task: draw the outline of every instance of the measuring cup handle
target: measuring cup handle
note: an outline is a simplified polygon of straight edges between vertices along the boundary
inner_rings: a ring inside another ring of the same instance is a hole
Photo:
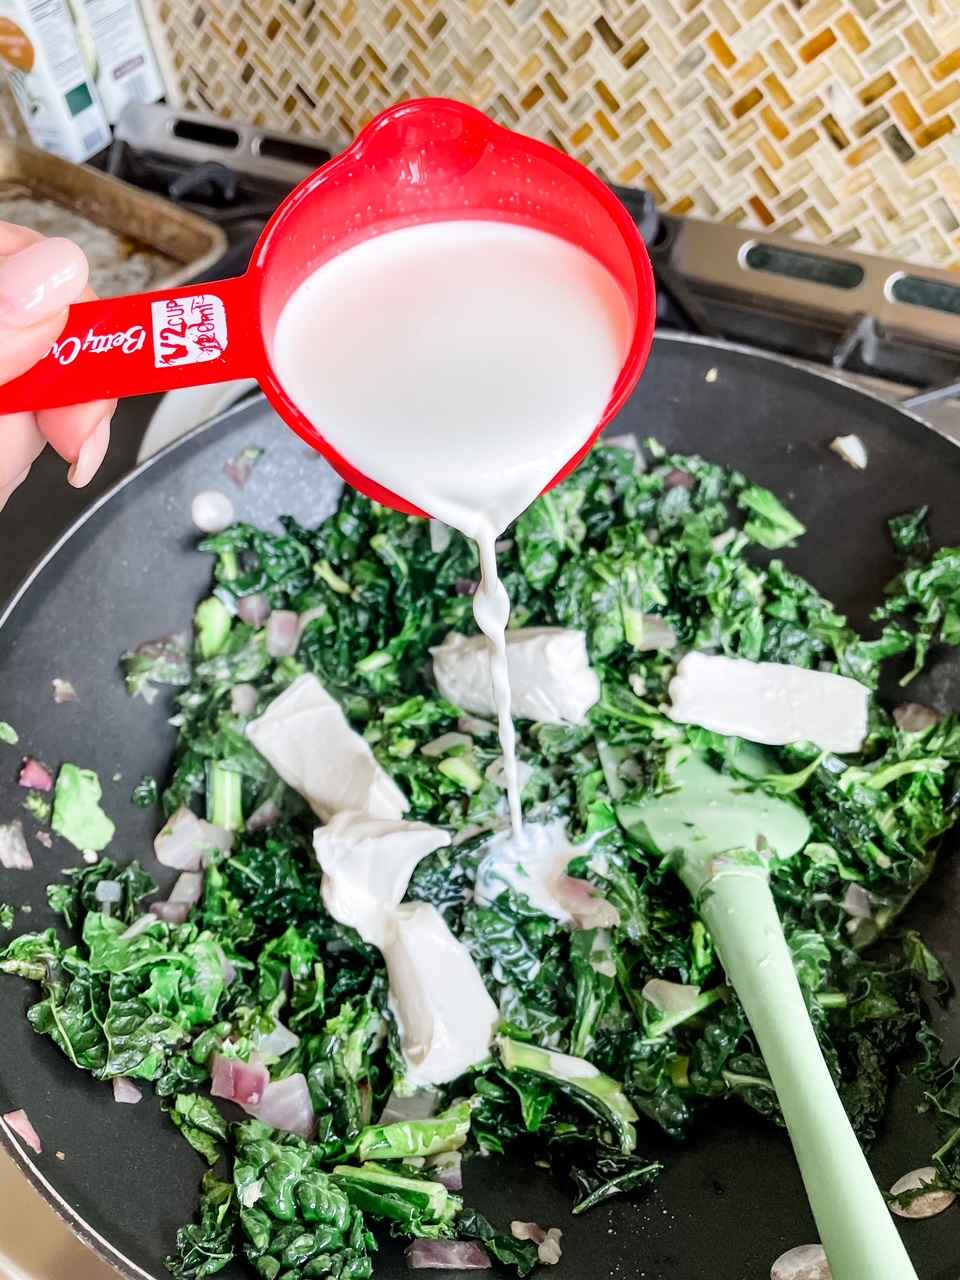
[[[124,297],[80,303],[70,307],[65,327],[57,341],[32,369],[0,387],[0,414],[67,406],[95,400],[151,393],[258,376],[264,362],[254,292],[249,278],[242,277]]]

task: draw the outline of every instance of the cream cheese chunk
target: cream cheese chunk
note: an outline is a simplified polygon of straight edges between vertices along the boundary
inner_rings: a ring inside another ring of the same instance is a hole
[[[451,844],[449,834],[426,823],[374,818],[364,813],[341,811],[314,833],[314,847],[318,861],[324,873],[321,890],[327,910],[339,922],[355,928],[366,942],[383,949],[387,935],[390,913],[402,902],[411,875],[421,860],[437,849]]]
[[[589,665],[585,635],[582,631],[547,627],[509,629],[506,634],[507,664],[511,690],[511,708],[514,716],[553,725],[581,722],[590,708],[599,700],[601,690],[599,678]],[[495,710],[488,645],[484,636],[469,637],[451,632],[441,645],[432,649],[434,674],[441,695],[461,710],[480,715],[492,715]]]
[[[468,951],[452,934],[437,910],[430,903],[405,903],[392,912],[383,951],[389,979],[389,1004],[399,1028],[402,1052],[408,1068],[408,1080],[417,1087],[450,1082],[488,1057],[499,1014]]]
[[[300,793],[319,817],[326,821],[341,810],[362,811],[374,818],[399,819],[409,808],[408,801],[386,771],[379,765],[366,741],[351,728],[341,708],[314,675],[306,674],[296,680],[268,706],[266,712],[247,726],[247,736],[287,785]]]
[[[682,658],[669,688],[671,703],[669,715],[675,722],[694,724],[724,735],[735,735],[763,745],[782,745],[807,740],[821,749],[843,754],[860,751],[867,734],[869,689],[849,677],[777,663],[757,663],[740,659],[692,653]]]

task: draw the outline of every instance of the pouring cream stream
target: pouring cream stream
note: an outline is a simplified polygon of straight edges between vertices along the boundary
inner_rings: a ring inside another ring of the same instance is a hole
[[[624,362],[633,331],[627,302],[614,278],[587,252],[549,233],[510,222],[459,220],[405,227],[362,242],[321,266],[289,299],[277,323],[272,358],[277,377],[290,397],[343,457],[369,477],[478,543],[482,579],[474,598],[474,616],[491,647],[491,671],[514,835],[522,840],[522,822],[505,641],[510,605],[496,568],[495,538],[530,504],[590,436],[602,416]]]

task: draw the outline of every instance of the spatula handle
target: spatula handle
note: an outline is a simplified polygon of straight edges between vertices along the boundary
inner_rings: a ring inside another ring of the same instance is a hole
[[[795,1151],[807,1194],[834,1280],[917,1280],[915,1271],[841,1103],[813,1029],[765,872],[761,867],[729,865],[714,873],[701,900],[701,915],[710,930],[729,979],[741,1001],[769,1071]]]
[[[0,414],[73,405],[92,400],[142,394],[258,376],[264,365],[258,318],[248,277],[242,277],[144,294],[79,303],[70,307],[63,331],[46,355],[30,370],[0,387]]]

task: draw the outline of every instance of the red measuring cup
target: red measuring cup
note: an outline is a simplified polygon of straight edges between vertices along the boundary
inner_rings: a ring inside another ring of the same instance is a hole
[[[634,222],[612,192],[585,167],[554,148],[498,126],[473,107],[448,99],[421,99],[391,107],[366,126],[347,150],[314,173],[286,198],[264,230],[245,274],[236,278],[72,306],[62,335],[35,368],[0,388],[0,415],[244,378],[256,378],[281,417],[352,485],[376,500],[411,514],[425,514],[362,474],[330,444],[287,395],[274,374],[271,356],[277,320],[293,292],[328,259],[375,235],[418,223],[464,219],[507,220],[551,233],[591,253],[618,281],[631,311],[633,336],[623,367],[596,432],[551,482],[551,487],[576,466],[633,389],[648,355],[655,321],[655,295],[650,261]]]

